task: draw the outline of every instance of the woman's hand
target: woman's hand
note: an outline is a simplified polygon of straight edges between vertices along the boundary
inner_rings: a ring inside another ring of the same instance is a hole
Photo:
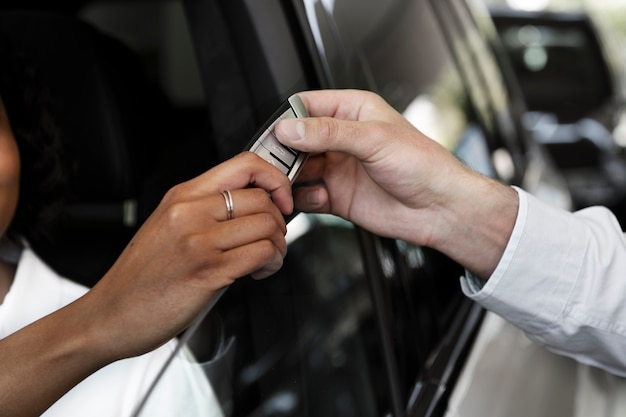
[[[284,174],[254,154],[245,152],[196,178],[172,188],[128,245],[111,269],[81,302],[92,312],[94,322],[100,322],[98,339],[103,340],[103,346],[117,345],[115,356],[130,356],[151,350],[175,335],[188,325],[215,292],[242,276],[249,274],[256,278],[265,278],[281,268],[286,251],[284,214],[290,214],[293,208],[290,183]],[[228,220],[224,190],[230,190],[233,203],[232,219]]]
[[[259,279],[270,275],[280,268],[286,251],[284,214],[291,213],[293,205],[289,180],[283,173],[252,153],[244,153],[169,191],[155,211],[145,222],[113,266],[94,288],[78,300],[16,332],[0,341],[0,416],[22,417],[39,415],[69,390],[89,375],[111,362],[150,351],[177,335],[187,326],[217,291],[242,276],[250,273]],[[230,190],[233,199],[232,216],[229,220],[224,190]]]

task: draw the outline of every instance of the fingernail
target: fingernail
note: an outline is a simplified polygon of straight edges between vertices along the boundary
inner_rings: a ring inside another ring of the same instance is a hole
[[[292,119],[287,119],[282,121],[278,124],[277,128],[282,135],[283,136],[293,141],[298,141],[304,139],[305,130],[305,126],[303,122],[298,120]]]

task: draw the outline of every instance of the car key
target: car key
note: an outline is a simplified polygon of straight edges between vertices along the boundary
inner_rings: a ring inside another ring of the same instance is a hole
[[[294,94],[287,99],[262,127],[248,144],[245,149],[255,153],[282,171],[289,179],[293,183],[304,164],[309,154],[297,151],[280,143],[274,135],[274,126],[278,121],[283,119],[308,117],[308,113],[303,103],[298,95]]]

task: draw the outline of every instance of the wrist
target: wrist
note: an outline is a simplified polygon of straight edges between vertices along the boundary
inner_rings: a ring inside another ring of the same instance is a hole
[[[71,304],[29,325],[0,341],[0,352],[3,358],[3,364],[0,374],[0,391],[5,399],[11,400],[0,403],[0,415],[39,415],[62,396],[88,376],[106,364],[102,356],[98,356],[95,344],[86,328],[90,326],[87,317],[76,315]],[[34,396],[22,394],[23,392],[38,393]]]
[[[434,223],[439,225],[433,235],[432,247],[446,254],[480,278],[487,279],[495,269],[504,252],[514,227],[518,212],[519,200],[517,192],[509,186],[472,172],[470,181],[457,181],[456,186],[457,190],[447,193],[449,197],[439,210],[438,220]]]

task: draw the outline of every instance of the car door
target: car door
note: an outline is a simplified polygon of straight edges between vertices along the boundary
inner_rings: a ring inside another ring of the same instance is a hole
[[[266,281],[240,280],[232,286],[187,340],[199,361],[210,364],[208,373],[228,416],[431,416],[443,414],[484,312],[461,294],[458,280],[465,270],[441,253],[397,240],[381,238],[333,216],[300,214],[288,226],[289,251],[282,271]],[[463,47],[465,39],[482,40],[475,26],[457,28],[464,3],[452,1],[297,1],[185,0],[185,6],[203,80],[213,139],[221,160],[239,152],[262,123],[285,98],[297,91],[315,88],[361,88],[378,92],[408,119],[474,169],[507,182],[521,181],[526,173],[525,154],[510,132],[507,137],[498,111],[507,111],[509,103],[497,99],[487,87],[490,81],[471,50]]]
[[[473,56],[463,46],[464,36],[470,35],[482,41],[475,26],[472,32],[456,31],[455,15],[463,5],[446,2],[413,1],[379,2],[334,2],[331,7],[320,2],[304,2],[308,20],[312,27],[313,42],[323,64],[324,86],[362,88],[378,92],[418,127],[456,154],[471,167],[491,176],[499,176],[494,160],[507,145],[500,134],[493,98],[484,87],[484,77]],[[390,325],[394,335],[397,361],[403,372],[397,375],[400,400],[409,415],[436,415],[444,411],[447,396],[454,386],[455,376],[463,362],[463,353],[469,348],[472,334],[480,315],[461,296],[458,287],[458,278],[464,271],[448,259],[425,248],[414,247],[404,242],[379,240],[378,256],[384,266],[381,280],[389,297],[382,305],[395,303],[390,324],[402,317],[402,327]],[[508,181],[522,177],[522,164],[515,168],[510,157],[509,166],[500,172]],[[509,155],[522,156],[509,142]],[[406,342],[412,337],[416,339],[414,346]]]

